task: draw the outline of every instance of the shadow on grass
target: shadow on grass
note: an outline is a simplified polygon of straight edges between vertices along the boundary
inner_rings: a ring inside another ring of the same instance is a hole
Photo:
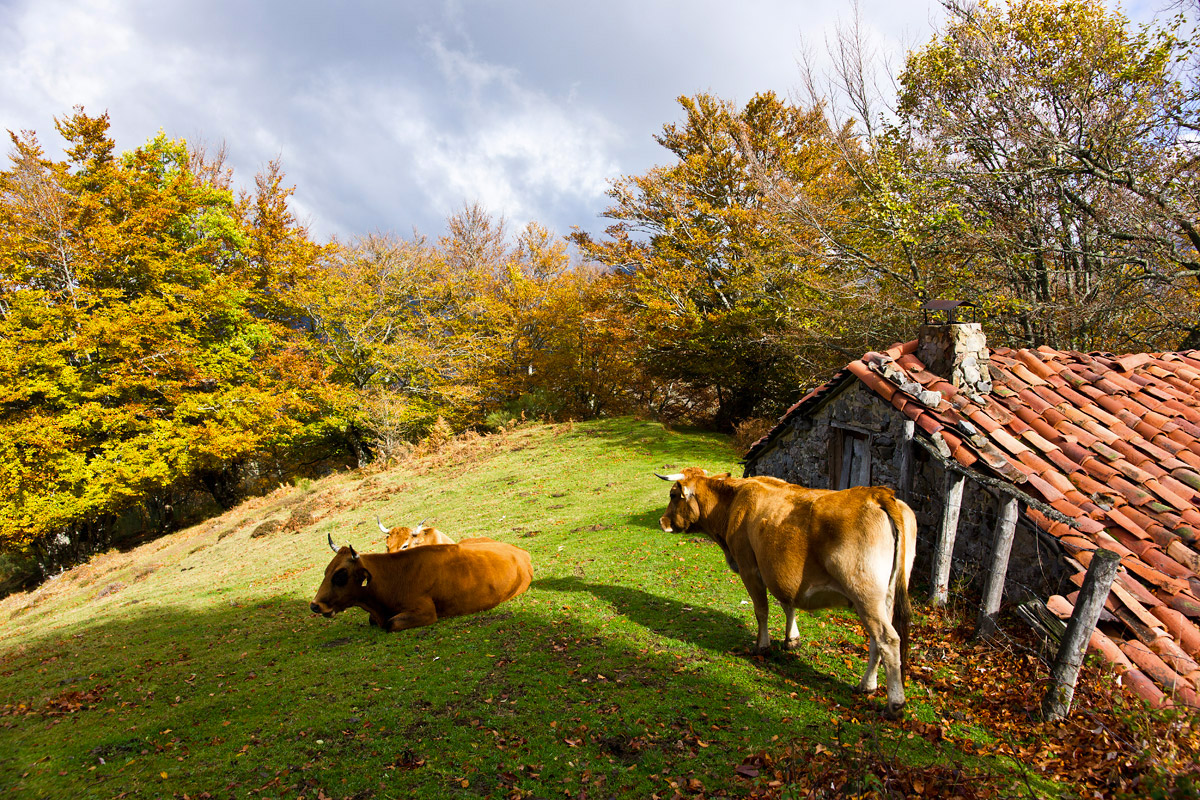
[[[738,460],[739,455],[733,448],[727,436],[718,432],[692,427],[683,427],[667,430],[659,424],[623,418],[590,422],[582,435],[592,438],[600,438],[620,448],[635,451],[642,449],[654,457],[665,458],[663,469],[681,469],[688,466],[708,466],[712,461],[730,462]],[[696,463],[683,463],[690,458]]]
[[[493,795],[554,785],[584,790],[589,770],[602,766],[615,796],[649,796],[662,775],[697,774],[710,788],[739,786],[733,770],[746,746],[768,747],[770,735],[793,730],[774,705],[751,702],[752,697],[780,697],[783,676],[838,698],[846,689],[789,655],[766,659],[758,687],[729,684],[721,676],[720,657],[702,672],[680,675],[677,653],[639,646],[571,616],[545,610],[533,593],[494,610],[392,635],[367,626],[365,615],[353,610],[330,620],[311,615],[303,599],[289,596],[244,602],[226,599],[203,610],[139,603],[120,619],[82,620],[0,651],[0,694],[30,709],[5,717],[0,769],[0,786],[28,796],[158,796],[168,780],[173,793],[242,793],[269,785],[277,793],[315,795],[317,786],[363,797]],[[594,593],[649,630],[726,654],[747,633],[742,622],[711,609],[701,618],[687,605],[637,590],[564,578],[538,581],[534,589]],[[823,729],[830,711],[811,702],[803,714]],[[706,729],[704,748],[684,741],[694,725]]]
[[[652,508],[645,511],[627,516],[621,524],[633,528],[643,528],[666,537],[673,536],[660,531],[659,520],[666,508],[666,496],[665,492],[662,508]]]
[[[636,588],[588,582],[576,577],[537,579],[531,585],[535,589],[565,592],[586,592],[612,605],[618,613],[655,634],[676,639],[716,653],[727,653],[750,660],[779,677],[790,679],[846,706],[853,701],[855,687],[814,669],[805,659],[803,647],[792,651],[785,651],[776,640],[768,654],[756,654],[752,647],[753,632],[738,618],[716,609],[700,609],[676,600],[655,595]]]

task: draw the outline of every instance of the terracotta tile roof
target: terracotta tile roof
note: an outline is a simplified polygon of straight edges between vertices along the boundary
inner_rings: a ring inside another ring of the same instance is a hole
[[[1125,567],[1108,598],[1109,623],[1092,637],[1092,648],[1113,664],[1131,690],[1155,704],[1200,705],[1200,481],[1200,351],[1122,355],[994,347],[990,352],[993,389],[989,397],[972,399],[929,371],[915,356],[916,341],[864,355],[790,408],[773,431],[751,446],[744,459],[751,462],[793,418],[808,415],[855,378],[916,423],[919,435],[944,441],[952,457],[965,467],[1009,480],[1024,493],[1072,519],[1070,525],[1029,507],[1027,517],[1061,541],[1075,572],[1071,580],[1079,586],[1093,550],[1101,546],[1117,551]],[[1049,605],[1061,617],[1071,614],[1072,599],[1054,597]]]

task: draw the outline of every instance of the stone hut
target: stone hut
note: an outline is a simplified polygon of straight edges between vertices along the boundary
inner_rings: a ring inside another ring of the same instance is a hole
[[[1006,573],[1000,566],[1006,602],[1040,598],[1060,617],[1069,616],[1092,552],[1101,547],[1118,552],[1123,563],[1092,646],[1126,675],[1125,684],[1152,703],[1200,705],[1200,458],[1200,351],[1119,356],[1038,349],[989,348],[980,324],[955,320],[958,303],[941,303],[928,310],[948,312],[946,322],[922,325],[916,340],[864,355],[798,401],[745,455],[745,475],[770,475],[811,487],[840,489],[863,484],[890,485],[913,507],[920,523],[914,585],[928,584],[935,599],[994,575],[993,544],[1008,518],[1016,518]]]

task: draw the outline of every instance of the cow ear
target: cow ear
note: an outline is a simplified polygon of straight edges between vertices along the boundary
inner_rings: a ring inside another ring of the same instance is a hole
[[[694,488],[688,485],[683,485],[683,497],[685,500],[689,499],[694,496]]]
[[[360,581],[360,587],[364,587],[368,586],[372,578],[371,574],[368,570],[364,569],[361,572],[359,579]]]

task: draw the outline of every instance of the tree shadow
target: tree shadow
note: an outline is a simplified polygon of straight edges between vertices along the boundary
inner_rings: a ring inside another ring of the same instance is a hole
[[[681,469],[688,466],[706,466],[703,462],[714,458],[714,450],[723,449],[727,451],[725,460],[737,460],[740,455],[733,448],[726,435],[702,428],[684,427],[666,429],[655,423],[617,418],[590,423],[583,435],[592,438],[600,438],[626,449],[645,449],[652,457],[665,459],[663,469]],[[686,434],[686,440],[676,434]]]
[[[738,761],[745,734],[707,733],[707,752],[676,752],[675,743],[703,720],[725,718],[725,731],[784,731],[787,722],[772,705],[749,703],[754,691],[786,695],[785,677],[841,702],[846,688],[791,655],[756,660],[766,666],[756,688],[734,687],[708,671],[678,674],[678,655],[603,635],[594,625],[517,600],[481,614],[443,620],[431,626],[389,635],[368,626],[364,615],[352,611],[329,620],[310,614],[303,598],[284,597],[226,601],[202,610],[167,604],[137,604],[119,619],[83,619],[62,629],[27,636],[21,647],[3,654],[0,693],[26,704],[29,713],[11,718],[17,748],[0,754],[0,773],[17,774],[35,764],[39,782],[16,786],[64,789],[84,764],[88,789],[96,793],[152,796],[163,772],[190,788],[254,789],[282,773],[294,793],[320,786],[365,793],[378,787],[363,775],[389,774],[396,796],[436,796],[461,778],[461,764],[487,750],[488,768],[471,774],[471,785],[484,794],[505,791],[494,775],[515,775],[520,785],[529,750],[546,754],[542,779],[579,782],[578,769],[567,762],[583,755],[595,763],[613,755],[682,771],[682,757],[707,760],[686,762],[712,780]],[[590,592],[649,630],[723,653],[747,636],[746,627],[730,614],[710,610],[695,624],[696,611],[683,603],[634,589],[563,578],[535,581],[535,591]],[[821,707],[809,702],[804,713],[818,740],[825,737],[828,700]],[[587,741],[547,725],[554,719],[603,732]],[[71,717],[70,740],[58,740],[47,722]],[[612,785],[616,795],[645,796],[645,784]],[[496,750],[493,741],[529,743]]]

